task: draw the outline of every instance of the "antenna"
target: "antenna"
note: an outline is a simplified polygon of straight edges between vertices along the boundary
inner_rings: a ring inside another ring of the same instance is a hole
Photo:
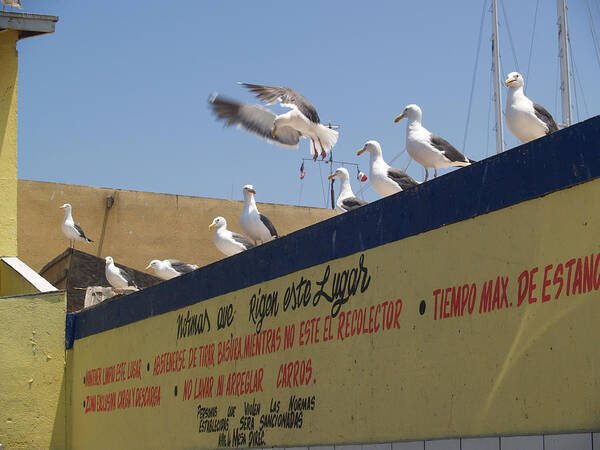
[[[504,143],[502,111],[501,88],[500,59],[499,47],[498,30],[497,0],[492,0],[492,61],[493,75],[494,97],[495,108],[496,130],[496,153],[500,153],[504,151]]]
[[[570,71],[568,42],[567,15],[566,0],[557,0],[558,26],[559,52],[560,63],[561,81],[562,117],[563,125],[568,126],[572,125],[571,94]]]

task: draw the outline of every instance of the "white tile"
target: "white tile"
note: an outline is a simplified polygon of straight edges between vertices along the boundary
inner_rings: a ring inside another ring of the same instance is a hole
[[[361,447],[363,447],[359,444],[355,445],[335,445],[335,450],[362,450]]]
[[[593,449],[596,450],[600,450],[600,433],[593,433]]]
[[[397,442],[392,444],[392,450],[424,450],[425,448],[425,442],[423,441],[415,441],[411,442]]]
[[[592,450],[592,437],[591,433],[581,433],[577,434],[545,435],[544,437],[545,443],[545,450]]]
[[[445,439],[442,440],[425,441],[425,450],[460,450],[460,439]]]
[[[361,450],[391,450],[392,448],[391,443],[378,443],[376,444],[364,444],[361,446]]]
[[[515,436],[511,437],[501,437],[501,450],[543,450],[543,436]]]
[[[466,438],[462,439],[462,443],[461,450],[499,450],[500,446],[500,439],[497,437],[490,437],[486,438]]]
[[[309,450],[334,450],[334,446],[311,446],[313,447],[309,447]]]

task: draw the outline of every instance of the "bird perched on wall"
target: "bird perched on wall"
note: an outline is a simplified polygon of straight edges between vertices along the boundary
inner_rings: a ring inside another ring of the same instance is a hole
[[[193,271],[197,269],[198,265],[188,264],[176,259],[167,259],[162,261],[155,259],[150,262],[146,269],[152,268],[158,277],[164,280],[168,280]]]
[[[14,7],[19,9],[23,9],[22,8],[20,1],[21,0],[1,0],[3,4],[3,12],[5,8],[5,6],[9,6]]]
[[[264,243],[278,237],[278,233],[270,220],[258,211],[254,196],[256,193],[252,185],[245,185],[242,189],[244,200],[244,204],[243,211],[240,217],[240,224],[242,231],[256,243],[259,242]]]
[[[222,217],[216,217],[209,226],[209,230],[214,230],[214,239],[216,247],[223,253],[228,256],[231,256],[254,247],[254,244],[245,237],[243,235],[227,230],[227,221]]]
[[[113,258],[110,256],[105,257],[105,275],[107,280],[112,287],[118,289],[125,289],[129,287],[133,287],[137,289],[137,287],[131,276],[126,272],[122,269],[115,266]]]
[[[523,143],[525,143],[559,130],[551,115],[546,109],[530,100],[524,93],[524,78],[519,72],[513,72],[508,75],[505,84],[508,88],[507,101],[505,113],[507,126],[513,135]]]
[[[80,241],[90,243],[94,241],[86,237],[83,230],[79,224],[74,222],[72,215],[72,207],[69,203],[65,203],[59,208],[65,209],[65,213],[61,228],[65,236],[69,239],[70,243],[70,248],[74,248],[75,241]]]
[[[434,176],[437,177],[437,169],[444,168],[462,166],[467,166],[476,161],[466,157],[448,142],[444,139],[432,133],[422,126],[422,112],[419,106],[414,104],[410,104],[405,107],[402,114],[396,117],[394,122],[397,122],[406,117],[407,121],[406,148],[411,157],[425,168],[426,172],[425,181],[428,181],[428,169],[434,169]]]
[[[357,209],[369,203],[355,196],[354,195],[350,183],[348,169],[341,167],[343,168],[338,168],[327,178],[330,180],[336,178],[336,177],[340,179],[340,192],[336,201],[336,210],[342,213],[356,209]]]
[[[297,148],[301,136],[310,138],[310,152],[315,160],[319,154],[324,158],[337,142],[338,132],[321,124],[319,116],[315,108],[308,100],[295,90],[286,87],[257,85],[248,83],[239,83],[249,89],[268,105],[279,102],[282,106],[292,108],[285,113],[278,115],[261,106],[239,103],[214,93],[209,100],[214,113],[229,126],[234,124],[242,127],[248,131],[277,145],[288,148]]]
[[[358,157],[365,152],[370,152],[370,163],[369,182],[377,193],[384,197],[418,185],[419,184],[402,170],[390,167],[383,159],[381,146],[376,140],[370,140],[365,143],[362,149],[357,152]]]

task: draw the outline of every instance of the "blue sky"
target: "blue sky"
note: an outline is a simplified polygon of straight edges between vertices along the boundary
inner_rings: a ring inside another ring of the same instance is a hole
[[[405,122],[392,123],[407,103],[418,103],[423,110],[423,125],[449,141],[470,158],[478,160],[495,153],[490,77],[491,56],[489,0],[486,8],[467,143],[463,144],[483,3],[475,0],[406,2],[301,1],[209,2],[200,1],[90,2],[23,0],[24,12],[59,15],[55,34],[19,42],[19,178],[96,186],[242,200],[241,186],[254,184],[258,201],[325,207],[323,185],[327,186],[328,165],[306,162],[306,179],[299,180],[301,158],[309,157],[307,140],[302,140],[299,150],[281,149],[215,120],[206,103],[213,91],[247,102],[259,102],[236,81],[289,86],[299,91],[316,106],[322,121],[341,125],[339,142],[334,149],[334,159],[358,163],[368,173],[368,155],[355,156],[366,140],[378,139],[388,162],[405,148]],[[561,115],[558,87],[558,51],[555,1],[503,0],[508,25],[500,8],[500,36],[503,76],[517,68],[508,33],[513,37],[519,69],[526,77],[526,94],[548,109],[559,122]],[[600,114],[600,64],[594,51],[587,6],[591,8],[596,34],[600,36],[600,0],[569,1],[569,28],[577,74],[577,101],[574,116],[576,121]],[[424,178],[423,169],[413,161],[407,172],[419,180]],[[368,202],[380,198],[370,187],[361,193]],[[518,145],[505,126],[506,149]],[[536,3],[538,8],[531,60],[529,56]],[[405,152],[392,165],[403,168],[409,159]],[[365,186],[352,178],[355,193]]]

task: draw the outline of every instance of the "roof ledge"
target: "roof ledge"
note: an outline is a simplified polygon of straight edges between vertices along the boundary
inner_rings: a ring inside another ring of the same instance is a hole
[[[56,16],[13,12],[0,11],[0,32],[7,30],[17,30],[19,33],[19,39],[22,39],[55,32],[55,24],[60,19]]]

